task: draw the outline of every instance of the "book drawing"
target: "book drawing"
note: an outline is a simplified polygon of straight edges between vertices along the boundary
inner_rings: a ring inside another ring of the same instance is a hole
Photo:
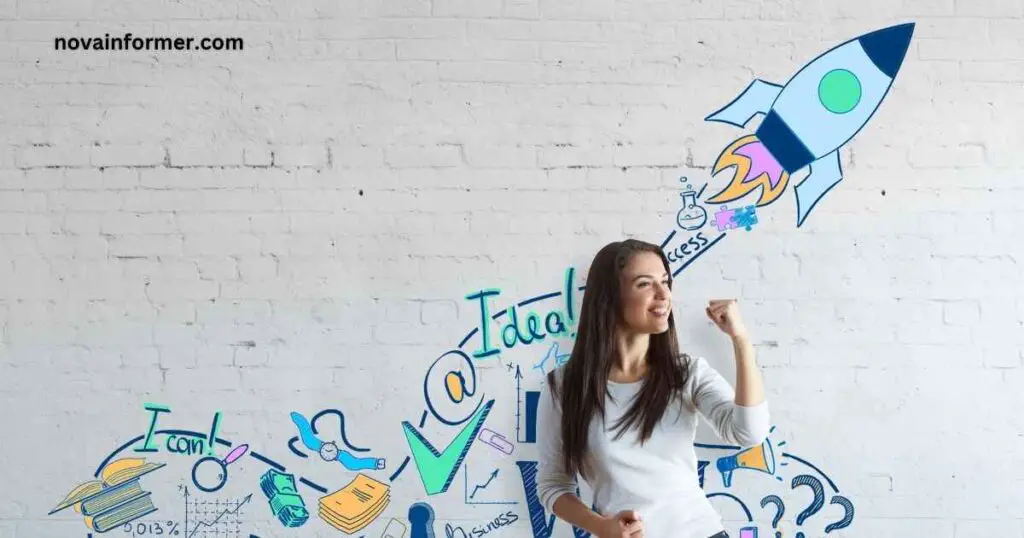
[[[103,533],[156,511],[148,492],[143,490],[140,481],[140,477],[167,465],[163,463],[146,462],[143,458],[123,458],[110,462],[101,470],[99,479],[86,481],[74,487],[56,507],[49,512],[50,516],[69,507],[74,507],[75,512],[82,514],[87,527],[99,533]]]

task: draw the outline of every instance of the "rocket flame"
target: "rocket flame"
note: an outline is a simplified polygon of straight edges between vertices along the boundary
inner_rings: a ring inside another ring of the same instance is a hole
[[[756,205],[763,206],[773,202],[784,190],[788,182],[789,175],[755,135],[748,135],[736,140],[721,153],[714,166],[712,176],[734,165],[736,169],[728,187],[706,200],[710,203],[725,203],[741,198],[759,187],[763,187]]]

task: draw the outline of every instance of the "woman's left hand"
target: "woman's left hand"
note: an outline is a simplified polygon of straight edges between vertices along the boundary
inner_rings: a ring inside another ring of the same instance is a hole
[[[737,301],[733,299],[727,300],[710,300],[706,310],[708,317],[714,322],[716,326],[730,337],[734,339],[747,336],[747,331],[739,312]]]

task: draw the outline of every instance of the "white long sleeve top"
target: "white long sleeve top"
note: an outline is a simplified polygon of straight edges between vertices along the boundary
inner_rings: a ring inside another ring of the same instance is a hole
[[[766,439],[771,428],[767,401],[751,407],[734,404],[735,390],[704,358],[682,356],[690,362],[690,376],[684,391],[686,398],[682,405],[670,405],[646,444],[641,447],[635,430],[626,432],[616,441],[613,426],[627,410],[642,387],[643,380],[632,383],[609,382],[605,422],[597,415],[590,425],[588,443],[589,449],[584,462],[597,511],[606,516],[625,510],[636,510],[644,522],[644,538],[707,538],[724,530],[721,519],[700,488],[694,444],[699,412],[723,440],[745,447],[755,446]],[[561,409],[545,380],[538,406],[537,422],[539,458],[538,475],[538,494],[545,509],[551,514],[554,502],[563,494],[576,494],[576,478],[567,474],[563,465],[560,423]],[[560,367],[554,373],[560,387],[564,369]]]

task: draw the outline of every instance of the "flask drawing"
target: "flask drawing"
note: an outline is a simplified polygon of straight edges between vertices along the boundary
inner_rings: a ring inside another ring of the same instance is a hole
[[[699,229],[705,225],[707,221],[707,213],[706,209],[699,205],[696,200],[697,192],[693,191],[691,185],[686,185],[687,190],[679,194],[684,204],[677,215],[677,223],[682,230],[690,231],[694,231]],[[683,177],[679,179],[682,183],[687,178]]]

